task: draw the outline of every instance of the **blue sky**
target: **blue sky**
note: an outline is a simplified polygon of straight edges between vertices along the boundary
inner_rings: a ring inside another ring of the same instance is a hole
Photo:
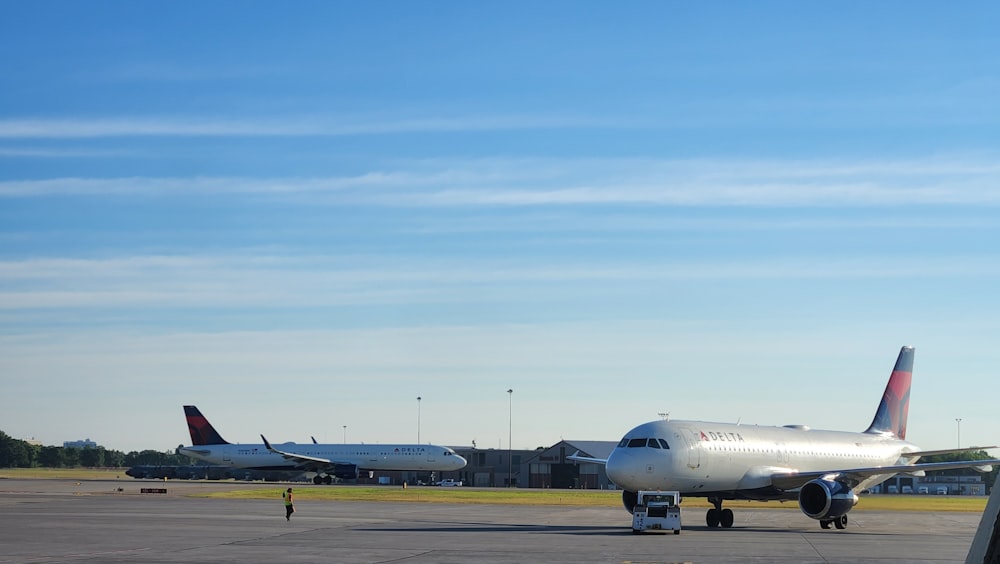
[[[589,3],[301,2],[288,6],[265,3],[7,2],[0,10],[0,430],[49,444],[87,437],[122,451],[189,444],[180,405],[196,403],[230,441],[297,440],[408,442],[417,440],[418,395],[422,441],[493,447],[535,448],[566,438],[616,440],[631,427],[667,411],[675,418],[864,430],[872,416],[900,345],[917,346],[908,438],[927,449],[955,446],[960,416],[962,446],[1000,442],[995,398],[1000,334],[1000,62],[995,3],[880,2],[876,4],[640,2],[618,5]]]

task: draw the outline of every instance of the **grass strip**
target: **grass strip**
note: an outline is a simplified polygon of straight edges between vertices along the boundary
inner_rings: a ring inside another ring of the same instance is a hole
[[[606,507],[622,507],[620,491],[515,489],[509,489],[386,487],[293,486],[298,500],[321,501],[412,502],[435,503],[581,506]],[[950,512],[983,512],[987,501],[985,497],[924,496],[883,495],[863,497],[854,510]],[[201,497],[229,499],[280,499],[283,488],[253,488],[191,494]],[[796,501],[775,502],[727,501],[724,506],[736,509],[798,509]],[[706,499],[690,497],[683,500],[682,505],[689,508],[712,507]]]
[[[112,480],[116,479],[131,480],[133,479],[125,474],[127,468],[7,468],[0,468],[0,479],[54,479],[77,480]]]

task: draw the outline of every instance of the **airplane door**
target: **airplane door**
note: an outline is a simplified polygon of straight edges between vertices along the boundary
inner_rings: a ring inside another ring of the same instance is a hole
[[[700,456],[700,443],[695,432],[690,429],[685,429],[679,433],[685,443],[687,452],[687,466],[692,469],[701,467]]]
[[[427,453],[427,459],[426,457],[427,462],[435,462],[436,458],[432,450],[428,450]]]

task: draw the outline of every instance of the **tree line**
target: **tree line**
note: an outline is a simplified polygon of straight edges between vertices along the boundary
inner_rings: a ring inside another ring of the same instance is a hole
[[[22,440],[15,439],[0,430],[0,468],[31,468],[35,467],[50,468],[94,467],[130,467],[138,465],[188,465],[193,463],[189,457],[169,452],[162,452],[153,450],[133,451],[126,453],[119,451],[107,449],[101,446],[94,448],[68,448],[60,446],[44,446],[34,445]]]

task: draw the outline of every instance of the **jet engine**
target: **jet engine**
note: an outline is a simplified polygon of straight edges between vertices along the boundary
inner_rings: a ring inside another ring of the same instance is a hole
[[[855,506],[859,499],[847,485],[836,481],[817,479],[806,483],[799,491],[799,505],[803,513],[811,518],[823,521],[832,520],[845,515]]]
[[[623,490],[622,497],[623,504],[625,508],[630,514],[633,513],[635,507],[638,501],[638,493],[633,491]]]
[[[357,479],[359,474],[357,465],[353,464],[335,464],[332,474],[339,479],[348,480]]]

